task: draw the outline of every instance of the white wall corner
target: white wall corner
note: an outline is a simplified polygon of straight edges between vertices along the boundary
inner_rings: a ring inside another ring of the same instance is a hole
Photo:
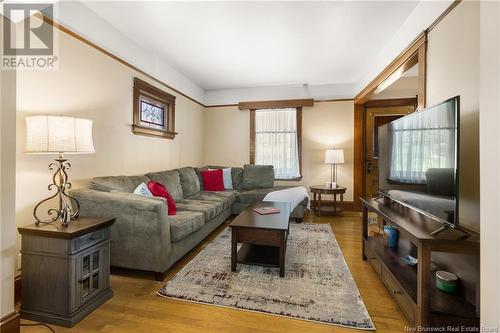
[[[200,86],[165,62],[160,56],[150,50],[146,50],[138,45],[96,13],[79,1],[60,1],[56,3],[54,14],[54,20],[89,40],[93,43],[128,62],[141,70],[194,99],[204,104],[205,93],[204,88]]]
[[[359,79],[355,85],[354,91],[354,95],[358,94],[366,86],[380,73],[400,54],[402,50],[406,49],[415,38],[426,29],[452,4],[453,0],[446,0],[444,1],[420,1],[415,8],[391,39],[384,47],[381,52],[371,60],[366,68],[365,75]]]

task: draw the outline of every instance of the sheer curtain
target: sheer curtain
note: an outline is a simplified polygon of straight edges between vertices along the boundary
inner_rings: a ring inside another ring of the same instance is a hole
[[[255,164],[266,165],[274,165],[275,179],[292,179],[300,176],[298,151],[297,128],[297,113],[295,108],[284,108],[282,109],[259,109],[255,111]]]
[[[447,103],[439,106],[431,112],[423,112],[417,113],[407,118],[403,118],[391,125],[393,127],[388,131],[393,135],[388,139],[392,141],[391,146],[392,146],[390,159],[391,163],[389,179],[397,182],[416,184],[424,184],[426,181],[426,171],[431,168],[455,168],[455,149],[451,149],[455,143],[456,128],[455,115],[455,107],[454,103]]]

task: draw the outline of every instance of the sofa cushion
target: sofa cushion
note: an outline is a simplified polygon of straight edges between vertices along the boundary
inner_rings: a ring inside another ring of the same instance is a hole
[[[174,216],[169,216],[171,238],[172,242],[176,242],[183,239],[202,227],[204,225],[205,219],[204,214],[200,212],[190,211],[180,211]]]
[[[235,200],[237,196],[237,192],[233,191],[220,191],[216,192],[206,191],[202,191],[193,196],[192,195],[189,199],[208,201],[222,202],[223,204],[223,209],[225,209],[229,207]]]
[[[183,167],[185,168],[176,169],[179,173],[181,185],[183,192],[183,196],[186,197],[192,196],[200,191],[200,182],[195,171],[193,167]]]
[[[232,167],[231,170],[231,174],[233,186],[234,189],[240,189],[242,188],[243,178],[243,168],[239,167]]]
[[[180,180],[180,176],[178,170],[169,170],[167,171],[163,171],[150,173],[146,174],[149,179],[160,183],[165,186],[176,202],[183,199],[183,192]]]
[[[267,194],[271,192],[285,189],[293,187],[294,186],[278,186],[270,188],[265,188],[249,190],[245,190],[239,191],[239,192],[235,201],[241,203],[253,204],[253,203],[257,202],[262,201]]]
[[[274,170],[273,166],[269,165],[254,165],[246,164],[244,166],[243,177],[243,181],[242,188],[247,190],[250,189],[268,188],[272,188],[274,184]]]
[[[131,193],[142,183],[148,183],[149,179],[145,176],[109,176],[105,177],[96,177],[90,180],[89,188],[95,190],[109,192],[113,190],[121,192],[126,192]]]
[[[202,212],[205,216],[205,220],[208,221],[216,216],[224,210],[224,204],[223,202],[204,200],[200,200],[188,198],[180,201],[176,203],[177,209],[179,211],[189,211]]]
[[[247,190],[240,192],[236,201],[242,203],[249,203],[249,204],[257,202],[262,201],[266,195],[270,192],[275,191],[275,189],[273,188],[263,188],[259,189]]]

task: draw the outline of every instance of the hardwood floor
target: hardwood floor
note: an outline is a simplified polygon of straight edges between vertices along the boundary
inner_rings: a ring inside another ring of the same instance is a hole
[[[88,316],[72,329],[68,329],[52,326],[56,332],[149,332],[232,332],[353,332],[357,330],[251,312],[214,306],[161,298],[156,295],[156,291],[170,279],[228,224],[224,224],[208,237],[206,241],[197,247],[182,259],[170,270],[164,282],[154,282],[152,273],[116,269],[112,270],[111,283],[114,293],[113,298]],[[346,260],[378,332],[403,332],[406,322],[401,312],[369,264],[361,260],[361,220],[359,214],[347,213],[344,217],[309,216],[304,219],[304,223],[330,223]],[[38,326],[36,327],[22,327],[21,332],[48,332],[47,328]],[[22,323],[30,323],[23,319]]]

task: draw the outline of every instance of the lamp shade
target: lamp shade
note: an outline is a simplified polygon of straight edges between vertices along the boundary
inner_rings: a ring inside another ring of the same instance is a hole
[[[325,151],[325,164],[340,164],[344,163],[344,154],[343,149],[329,149]]]
[[[41,116],[29,116],[25,118],[26,124],[26,136],[25,153],[40,154],[89,154],[95,152],[92,136],[92,121],[87,119],[65,116],[61,116],[39,115]]]

